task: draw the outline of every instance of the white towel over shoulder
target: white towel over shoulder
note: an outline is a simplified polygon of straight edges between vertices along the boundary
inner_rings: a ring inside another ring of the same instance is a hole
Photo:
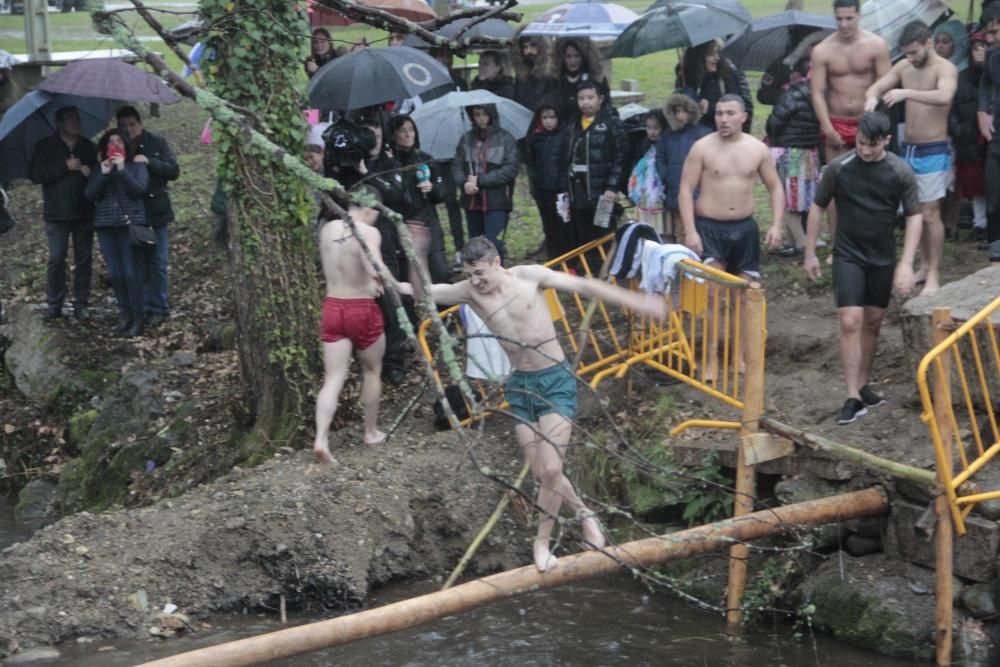
[[[461,304],[459,311],[463,327],[467,338],[466,345],[467,354],[466,365],[466,373],[468,377],[493,381],[499,381],[511,374],[511,366],[508,356],[483,320],[478,315],[473,309],[466,304]]]

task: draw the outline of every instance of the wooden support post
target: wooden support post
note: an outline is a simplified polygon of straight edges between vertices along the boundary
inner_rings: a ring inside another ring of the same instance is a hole
[[[500,573],[440,591],[352,614],[196,650],[146,663],[140,667],[240,667],[302,654],[412,627],[522,594],[585,580],[595,577],[723,550],[735,541],[745,542],[790,532],[807,525],[819,525],[851,519],[885,514],[889,508],[888,498],[880,488],[874,487],[859,491],[760,511],[739,518],[729,519],[662,536],[644,539],[597,551],[589,551],[560,558],[557,567],[543,574],[532,565]]]
[[[935,500],[936,524],[935,546],[936,550],[935,620],[936,662],[937,667],[951,665],[953,609],[953,528],[948,496],[941,490]],[[950,381],[951,377],[951,354],[946,349],[940,356],[942,371],[940,376],[936,373],[932,373],[934,410],[945,454],[946,465],[950,468],[952,464],[952,436],[951,421],[948,417],[951,407]],[[951,317],[949,308],[935,308],[932,314],[933,340],[935,345],[941,343],[950,333]],[[945,477],[945,471],[938,470],[938,479],[943,485]]]
[[[740,435],[741,443],[738,452],[735,487],[734,517],[739,517],[752,513],[756,494],[755,468],[748,463],[745,441],[758,432],[758,422],[763,410],[764,378],[764,301],[765,291],[753,283],[746,291],[743,328],[743,349],[746,361],[746,375]],[[737,543],[730,548],[727,600],[727,629],[731,632],[739,632],[742,619],[741,601],[746,586],[747,568],[749,549],[745,544]]]

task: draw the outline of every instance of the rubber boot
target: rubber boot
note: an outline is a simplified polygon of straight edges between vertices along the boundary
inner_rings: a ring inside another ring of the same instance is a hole
[[[129,338],[140,337],[143,335],[144,325],[143,313],[140,309],[140,311],[132,313],[131,322],[129,328],[124,332],[123,336]]]
[[[119,316],[119,320],[118,321],[111,331],[111,335],[115,337],[122,337],[132,326],[132,319],[130,315],[127,311],[122,311]]]

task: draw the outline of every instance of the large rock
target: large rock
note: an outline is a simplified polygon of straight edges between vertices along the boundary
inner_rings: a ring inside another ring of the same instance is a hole
[[[935,308],[946,307],[950,309],[951,318],[959,323],[967,321],[1000,295],[1000,265],[992,265],[957,281],[944,285],[933,295],[916,297],[904,303],[901,313],[901,326],[904,342],[904,356],[906,367],[916,370],[921,360],[934,346],[931,323],[931,317]],[[987,370],[988,379],[994,380],[991,389],[992,396],[1000,396],[1000,373],[993,364],[989,364]],[[967,375],[973,371],[971,351],[966,345],[962,351],[967,357],[965,366]],[[981,348],[985,359],[992,359],[992,353],[985,341],[984,336],[980,336]],[[996,311],[991,319],[995,325],[1000,325],[1000,311]],[[975,382],[971,382],[975,391]]]
[[[26,484],[18,495],[18,501],[14,511],[16,520],[20,523],[33,529],[37,529],[52,522],[58,518],[58,514],[56,510],[57,484],[47,479],[34,479]]]
[[[796,591],[801,606],[813,605],[815,609],[811,619],[814,626],[830,633],[838,639],[880,654],[928,662],[934,657],[934,575],[931,571],[889,559],[881,555],[855,558],[845,554],[837,554],[829,559],[804,581]]]
[[[9,322],[7,326],[11,343],[4,355],[5,364],[15,382],[17,389],[26,397],[34,401],[47,404],[54,400],[72,375],[69,368],[62,361],[68,350],[68,342],[57,327],[44,325],[40,312],[35,312],[26,304],[13,303],[6,311]]]
[[[955,535],[953,542],[954,575],[980,582],[990,582],[994,579],[995,561],[1000,541],[1000,529],[998,523],[970,515],[966,520],[967,533],[961,536]],[[918,533],[914,528],[926,508],[897,499],[893,503],[888,525],[885,548],[889,556],[931,568],[935,567],[935,549],[934,540]]]

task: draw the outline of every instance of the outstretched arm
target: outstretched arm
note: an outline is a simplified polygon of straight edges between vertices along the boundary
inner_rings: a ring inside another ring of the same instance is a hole
[[[452,305],[469,302],[468,295],[468,291],[469,285],[468,281],[463,281],[453,284],[433,284],[431,287],[431,295],[436,303],[440,305]]]
[[[616,304],[656,318],[664,318],[667,314],[666,301],[660,296],[631,291],[603,281],[590,278],[585,278],[551,270],[541,266],[518,267],[521,275],[530,280],[537,281],[540,288],[551,288],[566,292],[576,293],[608,303]]]

